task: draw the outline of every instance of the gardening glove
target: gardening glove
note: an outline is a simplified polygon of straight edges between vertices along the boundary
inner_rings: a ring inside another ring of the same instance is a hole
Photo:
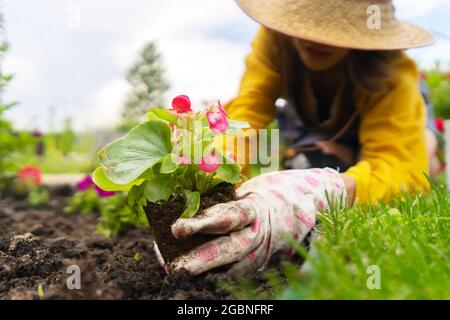
[[[174,236],[181,239],[200,233],[217,234],[222,236],[196,248],[177,258],[164,268],[171,273],[184,269],[195,275],[223,265],[232,264],[228,274],[235,275],[241,275],[247,272],[261,269],[267,266],[271,257],[276,253],[292,255],[292,250],[285,236],[289,235],[300,243],[315,225],[317,212],[324,210],[331,204],[328,200],[345,205],[346,195],[344,182],[338,172],[329,168],[324,169],[290,170],[265,174],[249,180],[235,191],[239,200],[213,206],[194,218],[186,219],[180,218],[173,224],[172,229]],[[165,265],[156,245],[156,253],[161,264]]]

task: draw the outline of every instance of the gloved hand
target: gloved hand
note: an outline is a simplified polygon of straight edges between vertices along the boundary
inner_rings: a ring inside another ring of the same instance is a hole
[[[290,170],[265,174],[249,180],[236,190],[239,200],[216,205],[206,210],[202,214],[190,219],[179,219],[172,225],[172,232],[176,238],[185,238],[197,233],[223,234],[223,236],[198,247],[181,256],[166,266],[155,243],[155,251],[161,264],[165,266],[165,270],[171,273],[184,268],[194,275],[204,272],[217,267],[233,263],[228,273],[236,275],[243,274],[250,271],[261,269],[267,265],[272,255],[281,252],[287,253],[291,250],[289,244],[283,237],[286,233],[301,243],[315,224],[317,212],[321,211],[328,207],[327,194],[338,203],[345,203],[347,197],[344,182],[338,172],[329,168],[324,169]]]

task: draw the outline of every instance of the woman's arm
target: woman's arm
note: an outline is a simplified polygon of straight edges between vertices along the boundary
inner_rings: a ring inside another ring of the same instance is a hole
[[[428,185],[425,175],[428,171],[428,161],[425,143],[425,127],[426,111],[423,100],[418,87],[418,73],[414,62],[405,55],[394,70],[393,83],[390,91],[384,94],[369,94],[363,103],[362,97],[357,101],[361,116],[361,122],[359,134],[359,139],[362,146],[360,162],[348,170],[344,175],[353,178],[356,183],[355,199],[362,201],[374,201],[382,199],[387,200],[405,190],[428,190]]]

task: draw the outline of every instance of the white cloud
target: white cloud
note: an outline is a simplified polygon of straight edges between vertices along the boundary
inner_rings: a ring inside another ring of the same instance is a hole
[[[236,92],[243,67],[243,58],[248,51],[247,46],[219,40],[210,41],[197,37],[193,37],[176,42],[162,43],[161,47],[164,53],[165,60],[168,64],[168,75],[173,86],[168,95],[173,96],[182,93],[190,95],[193,102],[198,103],[203,100],[212,100],[219,99],[226,100],[232,97]]]
[[[116,44],[114,54],[117,64],[124,70],[132,63],[143,44],[150,40],[157,39],[171,86],[171,90],[167,93],[167,98],[183,93],[189,94],[194,104],[200,104],[203,100],[230,99],[236,91],[242,71],[243,59],[248,51],[248,43],[239,43],[205,35],[207,30],[229,25],[247,20],[244,16],[236,15],[237,8],[234,3],[221,1],[214,2],[194,0],[181,2],[170,0],[163,2],[150,1],[137,16],[146,16],[138,23],[135,16],[131,14],[120,23],[126,23],[126,40]],[[111,96],[118,95],[118,90],[126,90],[125,86],[120,86],[112,84],[102,87],[102,93],[96,95],[97,114],[101,112],[102,106],[108,105],[108,112],[116,115],[110,117],[110,122],[114,119],[118,120],[122,104],[116,101],[113,105]],[[118,35],[124,32],[123,25],[117,25],[115,30],[112,24],[107,24],[109,32]],[[95,20],[89,26],[94,29],[101,28],[100,20]],[[145,17],[150,16],[150,12],[159,12],[152,20]],[[89,12],[95,14],[94,8],[90,7]],[[124,96],[126,92],[121,92],[119,96]],[[109,101],[102,102],[102,98]]]
[[[120,113],[122,99],[126,94],[127,87],[119,79],[123,79],[127,69],[133,62],[142,46],[148,41],[157,40],[172,87],[167,98],[181,92],[189,94],[195,103],[205,99],[228,99],[235,93],[242,70],[244,56],[248,51],[250,36],[244,39],[227,39],[222,33],[233,32],[240,38],[243,33],[250,35],[257,27],[239,9],[233,1],[225,0],[208,1],[204,0],[131,0],[126,3],[99,0],[41,1],[37,4],[27,2],[28,9],[35,14],[28,19],[12,20],[24,14],[19,8],[25,0],[18,0],[14,3],[8,3],[6,17],[9,28],[9,39],[13,45],[12,56],[20,54],[30,59],[29,69],[19,68],[20,73],[35,75],[36,81],[27,86],[22,82],[11,88],[14,98],[23,102],[14,113],[21,116],[35,108],[26,96],[34,95],[34,102],[39,101],[41,110],[53,102],[49,95],[64,96],[64,105],[58,105],[59,113],[75,117],[75,123],[80,130],[84,127],[112,125]],[[72,22],[74,11],[66,8],[79,9],[80,30],[67,28],[68,21]],[[40,118],[41,126],[48,126],[45,120]],[[36,41],[38,34],[45,36]],[[12,70],[17,64],[9,64]]]
[[[399,17],[403,19],[414,19],[414,18],[426,16],[431,13],[436,9],[443,10],[449,10],[448,1],[449,0],[395,0],[394,3],[396,7],[396,11]]]
[[[110,128],[120,120],[121,110],[126,94],[129,89],[129,84],[121,77],[110,80],[99,88],[94,95],[91,100],[89,100],[82,110],[84,114],[85,123],[85,127],[90,129],[99,128]]]
[[[6,59],[5,67],[3,71],[7,74],[13,74],[14,80],[11,84],[19,89],[23,89],[36,86],[37,77],[36,72],[33,61],[28,57],[14,56],[11,57],[7,56]]]
[[[433,68],[438,61],[442,63],[441,67],[445,70],[450,70],[450,60],[443,58],[443,52],[450,52],[450,42],[446,41],[438,41],[435,45],[419,49],[410,50],[409,54],[416,59],[417,63],[423,68]]]
[[[131,0],[125,1],[89,0],[17,0],[4,3],[8,39],[13,49],[8,53],[7,68],[17,74],[8,92],[8,98],[22,102],[10,115],[25,126],[48,127],[50,116],[59,124],[64,117],[72,116],[77,129],[111,126],[119,119],[123,100],[129,89],[124,79],[127,68],[132,64],[139,51],[147,41],[157,40],[172,87],[166,98],[181,93],[189,94],[195,104],[203,100],[228,99],[235,94],[242,73],[245,56],[249,50],[250,41],[257,25],[238,8],[234,1],[228,0]],[[448,10],[447,0],[395,0],[400,18],[414,20],[441,10]],[[445,52],[450,52],[446,43],[433,47],[410,52],[428,66],[434,59],[446,59]],[[67,8],[80,8],[80,30],[72,30],[66,26],[72,17]],[[55,106],[57,115],[48,115],[51,106]]]

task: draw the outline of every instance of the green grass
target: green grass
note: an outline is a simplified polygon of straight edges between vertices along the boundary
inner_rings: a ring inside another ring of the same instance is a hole
[[[319,237],[314,240],[314,248],[308,255],[307,266],[301,269],[289,263],[285,264],[282,277],[274,271],[266,271],[266,283],[258,288],[250,279],[233,286],[227,285],[237,298],[245,299],[264,298],[299,299],[450,299],[450,195],[444,186],[435,184],[428,195],[413,195],[405,193],[402,198],[394,201],[389,205],[382,203],[371,205],[361,205],[349,210],[334,208],[320,215]],[[374,284],[373,271],[372,266],[379,269],[379,289],[369,289],[367,282]],[[305,252],[302,248],[297,248],[300,254]]]
[[[93,171],[97,164],[97,155],[96,138],[94,134],[88,133],[74,135],[73,141],[66,141],[61,134],[50,133],[40,138],[36,138],[36,142],[31,143],[18,152],[14,153],[11,157],[17,168],[21,168],[25,166],[36,166],[44,173],[50,174],[69,173],[88,173]],[[36,149],[39,142],[43,144],[43,155],[36,155]]]

